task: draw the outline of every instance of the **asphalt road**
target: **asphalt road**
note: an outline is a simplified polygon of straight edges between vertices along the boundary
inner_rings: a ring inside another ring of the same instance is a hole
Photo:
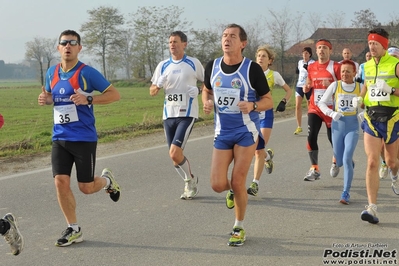
[[[225,208],[225,193],[218,194],[211,189],[209,181],[212,141],[212,135],[191,139],[187,144],[185,154],[190,160],[194,174],[199,176],[199,196],[191,201],[179,200],[184,184],[170,163],[166,144],[97,159],[97,174],[104,167],[111,168],[122,188],[121,199],[116,203],[112,202],[106,193],[100,192],[93,195],[85,195],[79,192],[74,181],[73,186],[77,202],[78,221],[83,230],[84,242],[61,248],[53,245],[66,226],[57,202],[50,168],[0,178],[0,216],[12,211],[17,217],[26,243],[24,251],[18,256],[11,256],[8,245],[0,240],[0,265],[214,265],[228,266],[235,265],[330,265],[334,259],[342,259],[345,265],[378,265],[376,260],[379,255],[391,261],[390,265],[397,265],[395,251],[398,247],[398,198],[391,190],[389,180],[381,180],[379,197],[379,225],[374,225],[361,221],[360,214],[367,203],[364,176],[366,162],[362,137],[358,144],[355,155],[356,169],[352,188],[350,205],[346,206],[339,203],[343,183],[342,172],[335,179],[329,176],[332,152],[326,136],[324,125],[319,137],[319,160],[321,168],[321,180],[306,183],[303,178],[309,167],[309,160],[306,148],[306,133],[294,137],[295,119],[284,119],[276,122],[269,145],[275,152],[275,168],[272,174],[263,173],[258,197],[250,197],[244,226],[247,233],[247,240],[242,247],[228,247],[227,243],[234,221],[234,211]],[[254,173],[251,168],[247,181],[248,186]]]

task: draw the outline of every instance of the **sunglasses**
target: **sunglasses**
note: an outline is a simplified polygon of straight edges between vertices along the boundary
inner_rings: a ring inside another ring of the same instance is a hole
[[[65,46],[69,43],[71,46],[75,46],[79,44],[80,43],[76,40],[61,40],[59,43],[59,45]]]

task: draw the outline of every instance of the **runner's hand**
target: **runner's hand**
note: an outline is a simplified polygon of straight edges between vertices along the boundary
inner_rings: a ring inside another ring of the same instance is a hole
[[[163,88],[165,82],[167,77],[166,75],[161,75],[158,79],[156,83],[156,86],[159,88]]]
[[[188,90],[187,92],[191,99],[192,98],[196,98],[198,96],[199,92],[199,91],[198,87],[194,86],[188,86]]]
[[[391,94],[392,92],[392,87],[389,86],[385,81],[381,79],[377,79],[375,84],[376,84],[377,89],[388,94]]]
[[[280,102],[276,108],[276,112],[281,112],[285,111],[286,103],[283,99],[281,102],[280,100]]]
[[[338,121],[340,118],[344,116],[341,112],[338,112],[332,111],[330,115],[330,116],[334,121]]]
[[[354,97],[352,100],[352,106],[355,108],[357,108],[361,106],[363,102],[363,98],[359,96],[360,97]]]

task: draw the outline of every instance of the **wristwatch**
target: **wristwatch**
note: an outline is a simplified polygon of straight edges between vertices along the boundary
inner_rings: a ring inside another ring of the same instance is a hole
[[[87,96],[88,105],[91,105],[93,101],[93,97],[91,96]]]
[[[257,103],[255,102],[253,102],[253,110],[251,111],[255,111],[258,107]]]
[[[395,88],[391,88],[391,95],[395,93],[396,89]]]

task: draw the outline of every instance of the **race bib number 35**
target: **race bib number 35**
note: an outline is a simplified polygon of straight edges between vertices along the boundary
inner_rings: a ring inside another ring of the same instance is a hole
[[[64,124],[72,122],[75,122],[79,120],[76,107],[74,104],[68,104],[70,105],[66,105],[54,106],[54,124]]]

